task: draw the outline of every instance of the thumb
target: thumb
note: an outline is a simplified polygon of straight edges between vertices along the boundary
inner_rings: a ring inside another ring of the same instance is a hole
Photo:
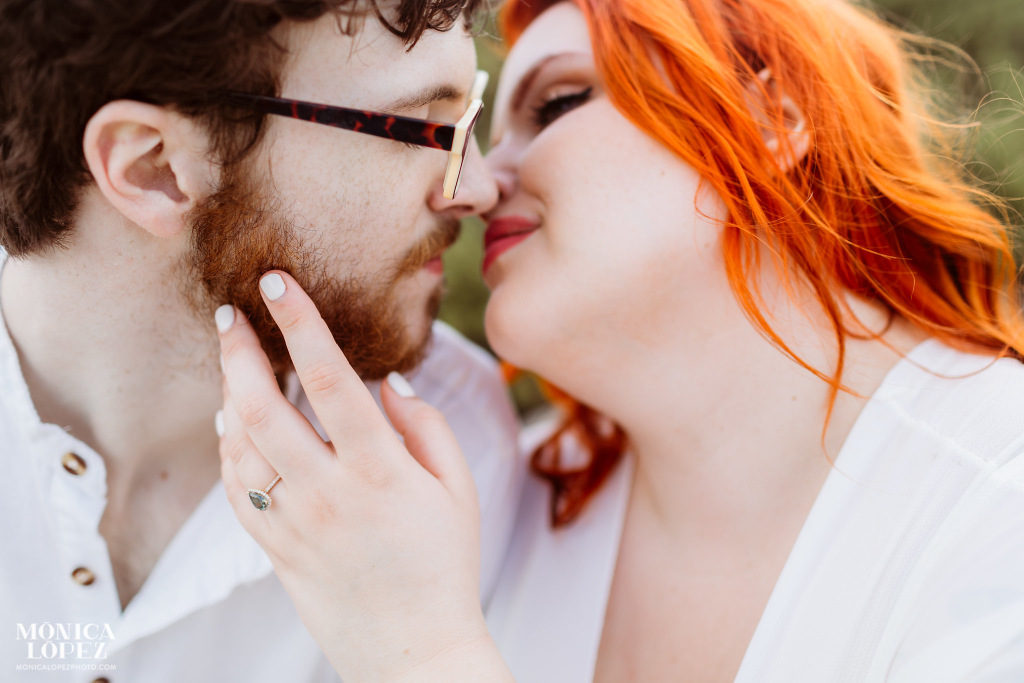
[[[381,399],[385,412],[398,433],[403,437],[406,449],[418,462],[447,488],[461,497],[470,494],[475,497],[475,485],[457,440],[444,415],[435,408],[416,396],[412,387],[402,375],[392,372],[381,386]]]

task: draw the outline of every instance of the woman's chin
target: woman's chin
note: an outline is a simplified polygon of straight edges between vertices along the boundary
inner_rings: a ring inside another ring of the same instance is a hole
[[[517,303],[497,294],[493,293],[486,307],[484,317],[484,329],[489,344],[498,357],[522,369],[529,369],[529,360],[535,356],[529,350],[536,345],[531,337],[535,332],[538,324],[536,319],[529,321],[519,311],[522,307],[505,305]]]

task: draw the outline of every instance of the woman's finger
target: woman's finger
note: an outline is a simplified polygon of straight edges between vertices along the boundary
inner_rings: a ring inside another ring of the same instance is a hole
[[[378,453],[387,450],[380,447],[393,434],[368,389],[352,368],[311,299],[291,276],[281,271],[271,271],[260,279],[261,292],[271,315],[282,332],[296,372],[311,406],[339,454],[349,451]]]
[[[223,383],[225,401],[221,411],[224,433],[221,440],[223,457],[227,457],[234,462],[236,474],[247,489],[265,490],[279,473],[262,454],[249,436],[230,399],[230,393],[226,379]],[[277,492],[283,482],[283,478],[273,490]]]
[[[381,386],[381,402],[396,431],[403,437],[406,450],[428,471],[461,501],[476,501],[475,484],[456,438],[442,413],[415,395],[413,388],[400,374],[392,372]]]
[[[227,388],[226,401],[234,411],[243,430],[261,456],[268,461],[273,470],[296,485],[309,485],[323,479],[323,468],[333,460],[333,451],[323,441],[306,419],[282,394],[269,362],[250,324],[241,312],[228,305],[217,310],[217,323],[220,334],[224,371]],[[249,485],[255,489],[270,480]],[[225,427],[230,423],[225,413]]]
[[[218,431],[222,433],[220,441],[221,476],[228,500],[241,524],[259,543],[265,544],[271,529],[271,519],[253,506],[248,493],[249,488],[265,488],[276,475],[272,467],[258,452],[246,435],[237,416],[231,408],[227,407],[218,413]],[[283,479],[273,487],[271,494],[275,496],[284,492],[285,488]],[[263,482],[257,485],[256,481]]]

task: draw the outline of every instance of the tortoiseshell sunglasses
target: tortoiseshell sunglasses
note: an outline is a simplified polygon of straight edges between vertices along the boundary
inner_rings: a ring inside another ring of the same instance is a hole
[[[444,198],[453,199],[458,188],[464,162],[471,145],[471,135],[483,107],[482,96],[488,80],[488,73],[482,70],[477,72],[466,111],[454,125],[371,111],[339,107],[323,104],[230,91],[224,94],[226,101],[266,114],[273,114],[344,129],[449,152],[443,186]]]

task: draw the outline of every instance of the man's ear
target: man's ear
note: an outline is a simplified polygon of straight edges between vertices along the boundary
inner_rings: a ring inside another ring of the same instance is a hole
[[[747,90],[748,108],[759,125],[766,147],[775,157],[783,171],[788,171],[803,159],[810,150],[812,139],[803,112],[789,96],[779,88],[769,69],[764,67],[757,75],[757,80],[749,84]],[[777,111],[777,107],[782,112],[784,132],[768,113]]]
[[[205,131],[188,117],[158,106],[127,100],[108,102],[94,114],[87,124],[83,138],[83,147],[86,163],[100,191],[112,206],[132,222],[157,237],[177,236],[186,227],[186,216],[196,203],[212,191],[216,184],[216,166],[212,160]]]

